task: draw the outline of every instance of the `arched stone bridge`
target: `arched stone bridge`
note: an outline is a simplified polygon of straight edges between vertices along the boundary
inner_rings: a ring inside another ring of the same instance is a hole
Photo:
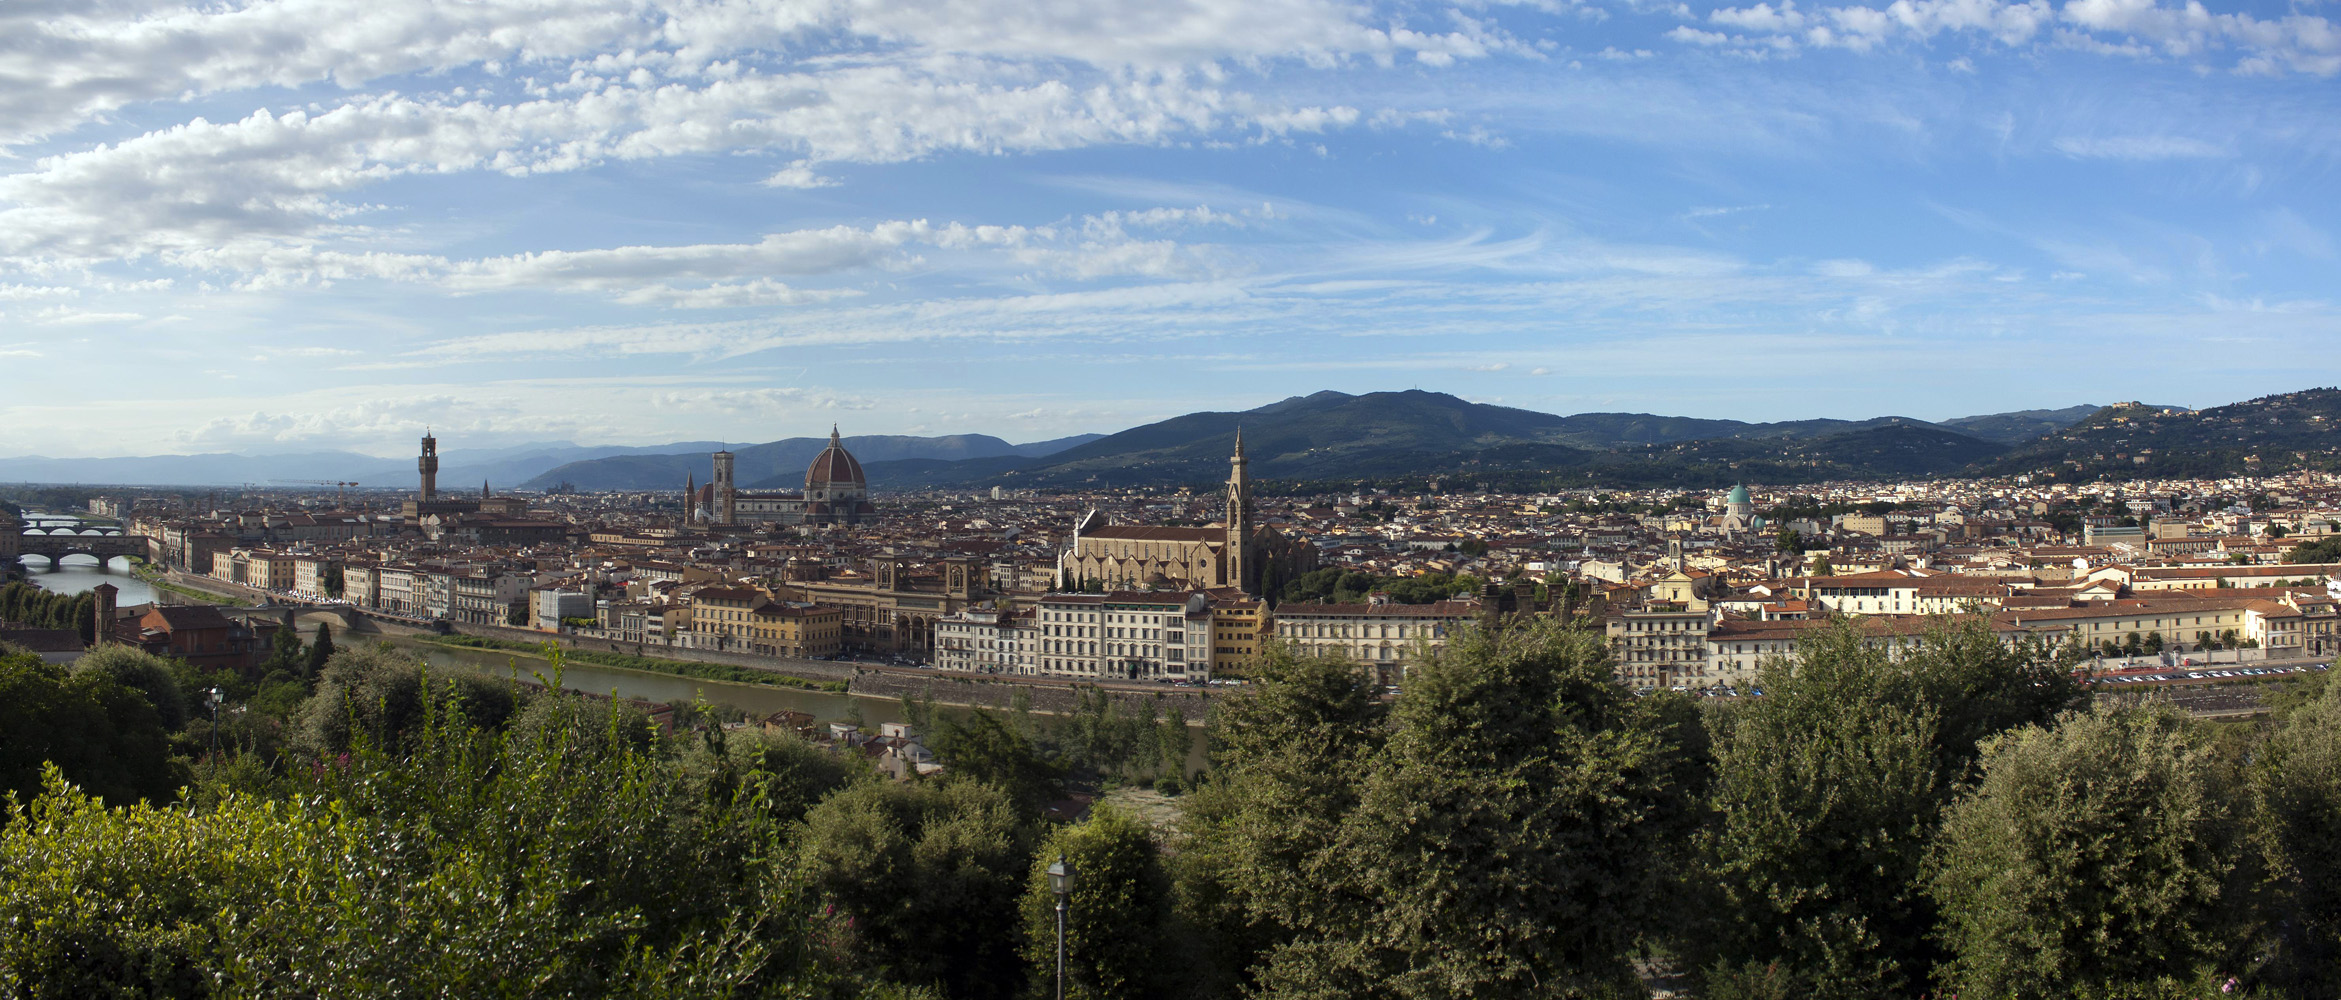
[[[146,558],[149,551],[148,540],[145,536],[124,534],[115,529],[103,529],[103,533],[79,534],[70,529],[59,529],[54,533],[44,533],[36,529],[24,532],[18,537],[14,553],[0,550],[0,557],[16,558],[27,555],[39,555],[48,558],[53,564],[70,555],[88,555],[104,560],[119,556]]]

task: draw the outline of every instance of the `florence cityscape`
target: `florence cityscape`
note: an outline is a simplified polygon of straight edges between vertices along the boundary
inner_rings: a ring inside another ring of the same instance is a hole
[[[1100,1000],[2022,998],[2341,997],[2341,439],[2340,30],[2325,0],[1216,1],[908,4],[893,0],[23,0],[0,8],[0,998],[497,996]]]

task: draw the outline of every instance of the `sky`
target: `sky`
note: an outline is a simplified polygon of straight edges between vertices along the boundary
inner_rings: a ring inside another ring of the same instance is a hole
[[[2126,400],[2200,407],[2341,381],[2341,0],[2207,4],[2144,0],[1913,0],[1716,5],[1644,0],[1473,0],[1386,5],[1304,0],[218,0],[11,0],[0,4],[0,455],[78,456],[327,449],[406,455],[427,426],[451,449],[556,440],[626,445],[818,435],[990,433],[1016,442],[1114,430],[1194,410],[1252,408],[1293,394],[1418,388],[1555,413],[1619,410],[1754,420],[1905,415],[1923,419]]]

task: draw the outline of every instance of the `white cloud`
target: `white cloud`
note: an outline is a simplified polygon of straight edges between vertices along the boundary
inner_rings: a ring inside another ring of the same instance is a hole
[[[1776,7],[1769,2],[1711,11],[1707,22],[1746,34],[1738,35],[1679,26],[1667,34],[1676,41],[1711,47],[1746,45],[1786,47],[1792,36],[1808,45],[1866,50],[1898,40],[1928,41],[1938,35],[1974,35],[2014,48],[2049,38],[2057,44],[2109,54],[2142,55],[2158,52],[2176,58],[2205,58],[2214,50],[2231,50],[2238,54],[2232,68],[2240,73],[2298,72],[2321,76],[2341,75],[2341,28],[2322,16],[2298,13],[2268,20],[2243,13],[2213,13],[2196,0],[2168,8],[2153,0],[2068,0],[2060,10],[2047,0],[1895,0],[1885,6],[1849,5],[1799,10],[1792,0],[1784,0]],[[1953,61],[1953,69],[1972,70],[1972,62]]]
[[[2223,146],[2197,139],[2179,136],[2154,135],[2150,136],[2086,137],[2064,137],[2054,140],[2053,145],[2058,151],[2075,158],[2138,160],[2199,159],[2230,157],[2234,154]]]
[[[1805,24],[1805,16],[1796,9],[1795,0],[1783,0],[1777,9],[1769,3],[1759,3],[1749,8],[1721,8],[1710,13],[1709,21],[1753,32],[1782,32],[1795,31]]]

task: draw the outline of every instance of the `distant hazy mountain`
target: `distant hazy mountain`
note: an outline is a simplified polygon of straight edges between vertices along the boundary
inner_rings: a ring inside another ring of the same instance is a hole
[[[525,484],[529,488],[547,488],[567,481],[582,490],[681,489],[691,479],[703,484],[711,478],[713,445],[705,445],[689,451],[651,454],[647,448],[635,453],[563,464],[536,475]],[[1095,440],[1099,435],[1089,434],[1019,445],[986,435],[956,435],[933,437],[882,435],[848,436],[841,441],[862,463],[908,460],[951,461],[1000,457],[1037,458]],[[804,437],[733,448],[738,485],[746,489],[790,489],[802,487],[805,469],[828,443],[827,437]]]
[[[388,459],[339,450],[257,455],[222,453],[86,459],[54,459],[35,456],[0,460],[0,482],[21,482],[206,486],[229,485],[291,486],[300,481],[358,482],[362,488],[390,487],[413,488],[420,481],[414,458]],[[539,442],[492,449],[450,449],[442,451],[438,481],[443,488],[462,489],[486,480],[499,489],[513,487],[565,463],[618,455],[714,448],[711,442],[682,442],[652,446],[583,446],[568,442]]]
[[[382,470],[384,459],[343,451],[317,452],[255,456],[227,453],[133,457],[55,459],[36,456],[0,459],[0,481],[17,482],[125,485],[237,485],[247,483],[266,485],[277,479],[366,481],[361,476]],[[405,468],[410,481],[415,472],[411,460]]]

